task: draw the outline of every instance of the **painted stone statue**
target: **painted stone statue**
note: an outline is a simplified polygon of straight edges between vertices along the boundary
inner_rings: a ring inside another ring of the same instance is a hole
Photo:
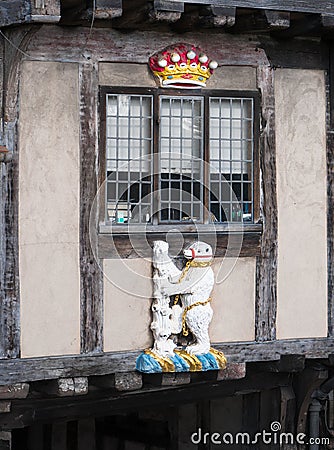
[[[153,349],[147,349],[138,357],[136,366],[137,370],[148,373],[165,372],[216,370],[226,367],[226,359],[222,353],[211,348],[208,328],[213,316],[210,297],[214,283],[214,275],[211,265],[213,259],[212,248],[208,243],[198,241],[184,249],[183,254],[187,261],[184,270],[180,271],[168,254],[168,243],[161,241],[155,241],[153,248],[153,295],[152,312],[153,320],[151,324],[154,340]],[[187,345],[178,345],[178,336],[191,338]]]

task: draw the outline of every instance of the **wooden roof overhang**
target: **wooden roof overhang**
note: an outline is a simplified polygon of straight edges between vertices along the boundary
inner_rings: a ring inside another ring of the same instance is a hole
[[[109,0],[10,0],[0,0],[0,27],[28,23],[58,23],[64,25],[91,25],[94,21],[94,26],[111,27],[122,30],[139,29],[145,29],[155,27],[170,26],[175,32],[182,32],[200,28],[220,27],[236,33],[278,33],[278,37],[290,37],[306,35],[320,36],[331,32],[334,28],[334,0],[252,0]]]

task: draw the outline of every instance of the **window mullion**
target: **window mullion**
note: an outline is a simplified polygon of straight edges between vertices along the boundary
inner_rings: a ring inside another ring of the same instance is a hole
[[[153,174],[150,175],[153,176],[153,196],[152,194],[153,207],[152,224],[156,226],[159,222],[159,218],[161,207],[161,198],[159,193],[161,187],[160,176],[161,178],[160,169],[160,140],[159,136],[160,130],[160,112],[159,95],[155,92],[153,96],[153,116],[152,114],[153,125]]]
[[[204,98],[204,117],[202,117],[203,123],[203,130],[202,145],[204,145],[203,153],[204,164],[202,164],[203,178],[203,198],[202,215],[204,224],[210,221],[209,213],[210,189],[210,175],[209,171],[210,165],[210,134],[209,125],[210,115],[209,100],[209,96],[205,95]]]

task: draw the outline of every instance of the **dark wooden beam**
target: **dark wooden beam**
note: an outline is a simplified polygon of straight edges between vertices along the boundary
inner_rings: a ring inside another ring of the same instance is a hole
[[[328,332],[329,336],[334,336],[334,232],[333,228],[334,218],[334,41],[328,41],[328,57],[329,63],[327,79],[327,105],[328,109],[326,119],[327,117],[327,200],[327,254],[328,276]]]
[[[167,1],[169,0],[154,0],[154,9],[158,11],[163,11],[168,12],[166,11],[183,13],[184,11],[184,5],[183,1],[177,2],[178,3]]]
[[[290,26],[290,13],[288,12],[277,11],[265,10],[265,14],[268,24],[270,28],[276,30],[289,28]]]
[[[42,393],[49,396],[68,397],[80,395],[86,395],[88,392],[88,377],[75,377],[73,378],[61,378],[54,380],[50,380],[34,383],[32,390],[36,392]]]
[[[81,154],[80,183],[80,254],[81,314],[81,353],[96,352],[102,352],[103,346],[103,277],[99,262],[96,258],[97,250],[93,251],[90,230],[90,218],[91,210],[98,188],[98,163],[96,140],[97,132],[96,128],[97,102],[97,67],[92,64],[82,64],[80,68],[79,78],[80,82],[80,150]],[[96,228],[96,222],[91,225]]]
[[[95,19],[111,19],[122,16],[122,0],[96,0],[95,7],[95,11],[94,15]]]
[[[324,48],[324,44],[314,40],[308,40],[306,45],[306,40],[292,39],[294,40],[279,40],[273,39],[268,36],[260,36],[261,43],[259,47],[263,48],[269,60],[271,66],[275,68],[279,67],[290,68],[309,69],[328,70],[328,62],[327,49]]]
[[[282,355],[279,361],[275,361],[261,362],[252,364],[252,371],[273,372],[285,372],[289,373],[300,372],[305,369],[305,357],[302,355],[296,355],[290,354],[292,355]]]
[[[0,385],[9,385],[21,382],[28,382],[58,378],[79,377],[84,377],[134,371],[136,359],[140,354],[139,350],[130,352],[119,352],[90,355],[79,355],[62,357],[30,358],[11,360],[0,360]],[[334,353],[334,338],[316,338],[314,339],[302,339],[282,340],[270,342],[219,343],[213,344],[214,348],[224,352],[227,357],[229,363],[236,363],[255,362],[273,360],[279,360],[282,355],[292,354],[303,355],[307,358],[327,358]]]
[[[149,14],[150,19],[154,21],[165,21],[171,23],[177,22],[181,17],[181,16],[184,11],[184,6],[183,2],[173,3],[169,1],[165,0],[154,0],[153,9]]]
[[[321,14],[321,23],[324,28],[330,30],[330,31],[334,29],[334,15],[331,15]]]
[[[61,9],[60,0],[31,0],[31,15],[30,20],[31,22],[46,23],[59,23],[61,16]]]
[[[87,396],[63,398],[54,398],[30,399],[12,402],[12,412],[0,416],[0,428],[5,430],[19,428],[40,422],[48,423],[56,421],[61,422],[80,419],[86,417],[98,417],[130,411],[134,412],[145,408],[158,406],[160,408],[197,402],[203,400],[214,399],[224,396],[241,395],[246,392],[256,392],[283,386],[289,386],[291,382],[289,374],[274,373],[269,377],[263,374],[253,374],[243,379],[226,381],[215,381],[203,383],[194,383],[184,386],[175,386],[151,388],[147,388],[140,391],[128,393],[124,392],[112,393],[103,391]]]
[[[261,217],[264,224],[264,228],[261,240],[261,255],[257,258],[256,277],[256,321],[255,328],[257,341],[263,341],[274,340],[276,336],[277,285],[277,253],[278,235],[277,212],[276,175],[275,119],[274,70],[268,66],[260,66],[258,69],[258,83],[262,97],[262,127],[260,139],[260,165],[262,176],[262,191],[263,199],[261,207]]]
[[[29,384],[27,383],[15,383],[15,384],[4,386],[0,386],[0,400],[7,399],[5,400],[12,399],[22,399],[27,397],[29,392]]]
[[[106,258],[110,259],[119,258],[127,258],[152,257],[152,251],[153,241],[159,239],[166,239],[166,232],[161,232],[156,234],[140,234],[136,236],[132,234],[130,237],[127,235],[110,235],[106,234],[98,236],[98,250],[99,258]],[[243,257],[259,256],[261,251],[260,246],[261,232],[252,232],[246,233],[242,236],[237,234],[230,237],[228,234],[207,235],[203,232],[199,232],[202,239],[211,244],[215,252],[216,257],[234,257],[238,256]],[[190,244],[194,239],[195,234],[189,233],[183,233],[183,236],[185,245]],[[169,238],[169,242],[171,246],[171,250],[173,250],[173,241]],[[178,241],[175,243],[178,245]]]
[[[272,10],[296,12],[315,13],[334,14],[334,3],[330,0],[320,0],[316,1],[310,0],[181,0],[185,3],[203,5],[210,5],[226,7],[236,7],[254,9],[266,9]],[[169,0],[170,2],[179,3],[179,0]]]
[[[0,0],[0,27],[16,24],[24,23],[29,16],[31,11],[31,7],[30,0]]]
[[[285,39],[290,39],[294,37],[306,35],[310,33],[320,32],[321,28],[321,17],[318,13],[318,15],[307,15],[300,19],[295,21],[289,28],[284,30],[280,30],[275,33],[275,37]]]
[[[325,368],[320,366],[315,368],[310,367],[308,368],[300,374],[296,376],[296,385],[297,387],[296,392],[297,404],[298,416],[296,428],[296,433],[306,433],[307,427],[309,408],[312,398],[314,391],[320,387],[328,377],[328,372]]]
[[[233,7],[212,6],[211,9],[212,14],[208,17],[210,17],[210,23],[215,27],[222,27],[224,26],[231,27],[235,25],[236,8],[234,7]]]
[[[7,39],[1,38],[0,45],[3,62],[3,104],[2,110],[3,118],[2,123],[3,127],[0,131],[0,139],[12,155],[11,161],[6,164],[0,163],[0,250],[0,358],[17,358],[20,353],[20,305],[18,240],[18,170],[19,166],[18,161],[18,87],[22,56],[32,35],[30,27],[18,27],[4,32]],[[22,52],[17,51],[18,47]]]
[[[11,450],[12,448],[12,439],[11,432],[9,431],[0,431],[0,450]]]

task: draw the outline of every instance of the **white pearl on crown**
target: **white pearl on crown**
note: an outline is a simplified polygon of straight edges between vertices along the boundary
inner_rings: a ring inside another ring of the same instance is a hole
[[[162,68],[167,66],[167,60],[163,59],[159,59],[158,62],[158,64],[161,68],[162,66]]]
[[[190,60],[194,59],[196,57],[196,53],[192,50],[191,50],[187,52],[187,58]]]
[[[200,54],[199,59],[200,62],[202,63],[206,63],[208,60],[208,56],[204,54]]]
[[[218,67],[218,63],[217,62],[213,60],[213,62],[212,60],[209,64],[209,68],[214,70],[215,69]]]
[[[173,62],[177,62],[181,60],[179,59],[181,59],[179,54],[177,53],[172,53],[171,55],[171,59]]]

